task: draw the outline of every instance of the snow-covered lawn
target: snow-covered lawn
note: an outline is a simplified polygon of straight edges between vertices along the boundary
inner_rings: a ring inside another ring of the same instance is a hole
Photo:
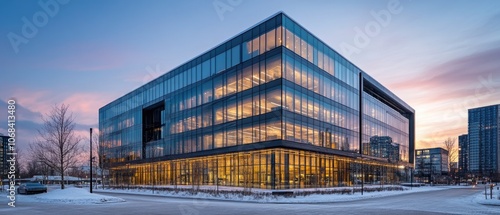
[[[126,201],[120,198],[103,195],[91,193],[86,189],[72,187],[68,187],[63,190],[59,189],[50,190],[46,193],[31,195],[21,195],[17,194],[16,196],[19,202],[35,202],[58,203],[65,203],[82,205],[93,204],[98,204],[120,202]]]
[[[497,187],[494,187],[492,197],[490,200],[490,191],[488,187],[487,192],[486,198],[485,195],[485,191],[483,190],[477,194],[474,198],[474,201],[480,204],[487,205],[493,205],[500,206],[500,190],[497,190]]]
[[[296,194],[290,197],[282,196],[272,195],[270,190],[252,189],[252,194],[243,195],[242,193],[234,192],[221,192],[217,195],[214,190],[207,192],[193,192],[184,190],[182,191],[175,191],[171,190],[167,191],[163,190],[164,191],[155,190],[154,192],[150,189],[115,189],[95,190],[96,192],[109,193],[125,193],[143,195],[152,195],[174,197],[200,199],[239,201],[266,203],[315,203],[338,202],[380,197],[397,195],[410,193],[430,191],[455,188],[464,188],[464,186],[457,187],[453,186],[426,186],[422,187],[415,187],[411,188],[407,187],[403,187],[403,190],[374,192],[366,192],[362,195],[358,189],[354,193],[348,192],[341,194],[304,194],[311,191],[325,191],[353,189],[350,187],[331,188],[313,189],[291,190]],[[219,190],[224,191],[239,191],[240,188],[219,187]],[[359,189],[359,187],[354,188]]]

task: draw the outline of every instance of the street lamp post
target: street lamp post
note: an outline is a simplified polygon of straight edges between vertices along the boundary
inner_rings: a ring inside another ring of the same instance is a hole
[[[361,195],[365,194],[364,193],[364,180],[365,174],[364,169],[364,165],[363,160],[361,166],[362,170],[361,189]]]
[[[414,168],[410,167],[410,174],[411,186],[411,190],[413,186],[413,169]]]
[[[93,186],[92,182],[93,178],[92,180],[93,175],[92,170],[92,158],[93,160],[92,151],[92,128],[90,128],[90,193],[94,192],[92,190],[92,186]]]

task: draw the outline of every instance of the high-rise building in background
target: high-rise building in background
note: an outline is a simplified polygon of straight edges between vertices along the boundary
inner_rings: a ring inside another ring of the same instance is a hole
[[[101,108],[99,112],[100,143],[105,165],[110,167],[110,180],[113,185],[133,184],[140,185],[158,184],[169,185],[220,185],[277,189],[342,186],[351,185],[362,180],[366,182],[391,183],[410,180],[409,174],[414,162],[415,133],[414,110],[397,96],[283,13],[279,13],[229,40]],[[364,150],[363,146],[369,146],[371,150]]]
[[[419,181],[426,183],[435,182],[439,181],[440,177],[448,175],[449,171],[448,158],[448,151],[442,148],[437,148],[417,149],[415,157],[415,172],[416,176],[421,180]]]
[[[468,136],[467,134],[463,134],[458,137],[458,163],[458,171],[460,176],[463,177],[467,176],[468,172],[468,167],[469,161],[468,156],[469,158],[469,151],[468,153],[469,147]]]
[[[500,105],[493,105],[489,106],[481,107],[470,109],[468,111],[468,156],[469,163],[468,168],[469,172],[475,176],[488,178],[496,180],[500,179],[500,155],[499,151],[500,149],[499,145],[500,131],[500,113],[499,115]]]

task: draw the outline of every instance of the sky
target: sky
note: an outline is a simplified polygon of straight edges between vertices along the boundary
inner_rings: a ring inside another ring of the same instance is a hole
[[[35,139],[42,124],[41,116],[48,113],[54,105],[69,104],[74,115],[78,134],[88,136],[88,127],[98,128],[98,109],[106,104],[208,50],[278,12],[282,11],[381,83],[416,110],[416,148],[441,146],[444,139],[467,133],[467,109],[500,103],[500,1],[438,1],[386,0],[326,1],[277,1],[233,0],[179,1],[86,1],[50,0],[28,1],[0,0],[0,119],[7,119],[7,100],[16,99],[17,135],[18,147],[25,150]],[[0,120],[0,133],[7,134],[7,120]]]

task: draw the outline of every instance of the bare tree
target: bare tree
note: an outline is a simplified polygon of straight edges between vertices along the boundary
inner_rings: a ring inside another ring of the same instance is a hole
[[[107,162],[106,155],[104,152],[104,147],[101,147],[101,145],[99,141],[99,131],[95,131],[95,134],[93,134],[93,144],[95,144],[95,147],[92,147],[96,150],[95,154],[93,151],[93,154],[98,156],[97,165],[98,166],[98,170],[100,173],[102,187],[104,190],[105,181],[105,177],[107,170],[107,165],[106,167]]]
[[[82,149],[79,144],[82,139],[81,137],[76,135],[74,130],[75,128],[74,118],[72,114],[68,112],[69,105],[62,104],[61,106],[54,106],[50,113],[41,119],[44,121],[42,128],[38,130],[39,138],[36,142],[30,145],[30,148],[33,154],[34,159],[48,166],[56,171],[61,177],[61,189],[64,189],[64,174],[69,168],[75,166],[78,161],[78,158]]]
[[[51,168],[40,161],[36,160],[36,158],[35,158],[26,162],[25,170],[23,173],[22,177],[25,178],[31,178],[36,175],[40,175],[43,177],[42,180],[43,181],[48,176],[51,171]]]
[[[15,174],[15,178],[21,178],[21,175],[23,171],[24,173],[24,169],[23,167],[24,163],[24,159],[23,152],[21,149],[16,149],[15,152],[14,158],[16,162],[15,163],[15,167],[16,171]],[[22,161],[23,161],[23,163],[19,162]]]
[[[26,163],[25,170],[22,175],[23,178],[30,178],[34,176],[35,175],[43,175],[43,168],[41,164],[35,160],[33,159],[26,161]]]
[[[443,143],[444,148],[448,151],[448,169],[451,174],[453,174],[452,169],[454,168],[452,164],[456,159],[457,161],[458,152],[457,152],[458,150],[456,146],[456,138],[454,138],[448,137]]]

